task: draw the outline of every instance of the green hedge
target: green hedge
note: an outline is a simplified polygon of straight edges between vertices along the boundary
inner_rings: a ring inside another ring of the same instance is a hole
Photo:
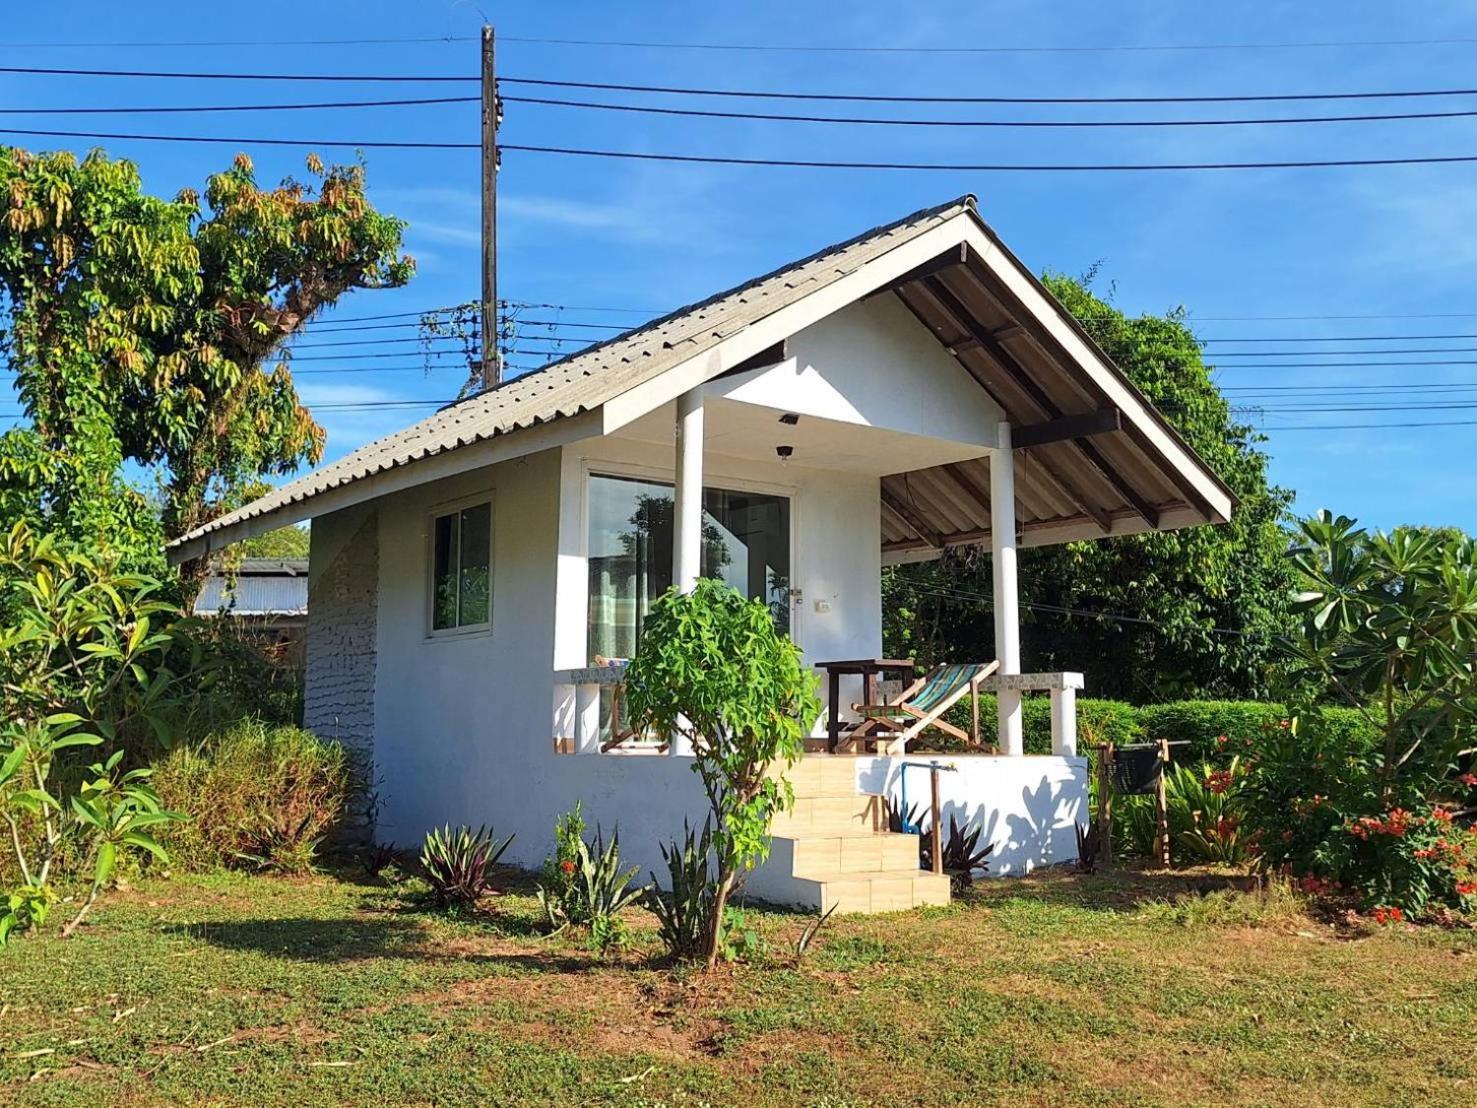
[[[1079,750],[1108,741],[1120,745],[1140,740],[1141,728],[1135,707],[1122,701],[1079,698],[1077,702]],[[1050,698],[1043,694],[1026,694],[1023,699],[1024,751],[1029,754],[1050,754]],[[993,693],[980,696],[981,739],[985,745],[996,745],[998,733],[997,701]],[[967,697],[947,713],[947,721],[968,731],[971,725],[971,708]]]
[[[1174,751],[1175,761],[1183,762],[1215,761],[1248,750],[1268,728],[1280,726],[1290,716],[1287,706],[1273,702],[1241,701],[1181,701],[1142,707],[1136,710],[1146,739],[1189,743]],[[1364,742],[1373,734],[1368,722],[1357,710],[1349,708],[1326,708],[1320,713],[1323,727],[1350,742]],[[1224,745],[1220,741],[1221,736],[1227,737]]]
[[[1285,705],[1255,701],[1181,701],[1137,707],[1121,701],[1078,698],[1078,746],[1081,753],[1108,741],[1118,745],[1162,739],[1189,744],[1175,749],[1173,758],[1182,764],[1222,760],[1247,749],[1268,727],[1276,727],[1289,716]],[[1023,700],[1024,747],[1027,754],[1050,754],[1050,700],[1045,694],[1026,694]],[[1353,741],[1366,741],[1372,733],[1367,721],[1355,709],[1331,708],[1322,711],[1323,726]],[[995,695],[987,694],[980,697],[981,737],[986,746],[996,744],[998,721]],[[967,697],[947,713],[946,720],[968,731],[972,715]],[[1226,735],[1225,745],[1218,740]]]

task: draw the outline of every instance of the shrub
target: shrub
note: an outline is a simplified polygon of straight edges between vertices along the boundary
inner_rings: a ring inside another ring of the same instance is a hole
[[[960,827],[954,814],[949,816],[949,833],[941,846],[941,863],[943,871],[950,879],[951,892],[958,895],[973,884],[974,874],[989,869],[986,860],[993,852],[993,842],[980,849],[977,844],[983,829],[979,826],[969,830]],[[931,868],[933,840],[936,828],[932,826],[920,836],[920,868]]]
[[[707,823],[699,836],[685,824],[683,842],[660,846],[668,872],[668,888],[663,890],[655,872],[645,898],[646,906],[658,918],[660,938],[669,953],[678,958],[696,957],[704,951],[708,938],[716,887],[709,868],[712,846],[711,823]]]
[[[1258,751],[1258,765],[1245,784],[1249,821],[1255,829],[1253,848],[1263,869],[1291,874],[1311,892],[1336,887],[1352,891],[1367,908],[1395,908],[1414,916],[1433,906],[1477,909],[1477,835],[1459,826],[1443,804],[1429,796],[1440,787],[1410,776],[1392,786],[1384,773],[1380,740],[1350,741],[1346,732],[1323,726],[1321,715],[1299,718],[1295,727],[1269,732]]]
[[[351,771],[344,748],[295,727],[272,727],[256,720],[246,720],[196,746],[180,747],[166,755],[156,768],[155,785],[167,805],[190,814],[191,821],[170,827],[166,840],[178,864],[191,869],[242,867],[302,874],[312,867],[319,843],[342,819],[351,791]]]
[[[1370,535],[1350,519],[1323,512],[1299,524],[1301,543],[1289,555],[1298,578],[1299,633],[1293,643],[1295,689],[1308,701],[1337,696],[1362,712],[1369,732],[1338,731],[1326,713],[1304,712],[1295,727],[1270,729],[1259,752],[1259,765],[1247,788],[1264,864],[1287,870],[1307,882],[1338,884],[1357,892],[1365,904],[1393,920],[1434,908],[1472,908],[1477,898],[1477,844],[1470,829],[1458,828],[1447,804],[1461,793],[1460,764],[1470,755],[1477,691],[1477,545],[1467,536],[1412,527]]]
[[[147,853],[163,856],[154,829],[176,817],[162,808],[148,781],[149,770],[123,766],[122,736],[131,728],[160,732],[176,680],[165,659],[179,640],[178,609],[158,598],[159,581],[120,572],[112,560],[62,550],[51,537],[38,538],[17,524],[0,543],[0,732],[0,818],[4,821],[9,854],[6,883],[13,885],[0,900],[0,946],[14,933],[43,924],[57,903],[67,904],[63,936],[75,931],[109,883],[119,858]],[[87,892],[67,899],[58,885],[81,883]],[[79,755],[86,749],[103,755],[89,766]]]
[[[592,843],[583,838],[584,823],[577,807],[556,824],[556,854],[546,861],[537,894],[549,924],[556,931],[572,926],[588,928],[592,946],[599,950],[624,945],[627,939],[626,927],[617,913],[645,895],[642,887],[628,887],[639,867],[622,868],[617,834],[605,845],[598,829]]]
[[[438,907],[466,909],[494,890],[490,871],[514,840],[512,835],[498,844],[491,829],[485,826],[474,831],[464,825],[454,829],[448,825],[441,829],[432,829],[425,838],[420,858],[423,874],[430,888],[432,900]]]
[[[1140,709],[1121,701],[1080,698],[1076,701],[1078,712],[1078,750],[1085,754],[1090,747],[1107,742],[1122,745],[1138,741],[1142,730],[1139,718]],[[1051,754],[1050,701],[1048,697],[1028,694],[1022,699],[1024,752],[1028,754]],[[998,738],[998,713],[996,696],[988,693],[979,697],[981,742],[988,747],[996,745]],[[972,722],[972,709],[967,696],[946,714],[946,720],[968,732]],[[954,743],[935,732],[929,732],[926,741],[930,746],[942,741],[952,749],[963,750],[963,744]]]
[[[1240,794],[1245,775],[1240,759],[1234,756],[1227,768],[1216,768],[1204,763],[1194,769],[1178,764],[1171,765],[1166,781],[1166,800],[1172,852],[1179,860],[1237,866],[1247,860],[1249,830],[1245,825],[1245,813]]]
[[[1292,710],[1282,703],[1253,701],[1179,701],[1135,708],[1144,739],[1151,741],[1162,739],[1189,744],[1175,749],[1173,757],[1182,762],[1207,761],[1222,765],[1229,757],[1245,754],[1256,746],[1265,732],[1290,718]],[[1323,711],[1326,726],[1354,741],[1358,736],[1372,737],[1374,732],[1361,712],[1350,708],[1328,708]]]

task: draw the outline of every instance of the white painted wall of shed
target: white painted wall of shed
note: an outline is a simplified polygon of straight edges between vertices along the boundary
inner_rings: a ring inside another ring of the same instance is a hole
[[[996,446],[996,429],[1005,414],[927,329],[892,295],[858,302],[802,330],[789,340],[789,358],[779,364],[711,382],[710,394],[764,407],[931,439],[970,444],[986,449]],[[896,472],[917,467],[901,457],[881,472]]]
[[[995,848],[989,859],[989,872],[996,876],[1019,875],[1041,866],[1074,861],[1077,856],[1075,824],[1088,821],[1088,762],[1084,757],[963,755],[938,757],[940,763],[955,768],[939,774],[944,827],[952,814],[962,827],[983,827],[979,847],[992,842]],[[858,790],[903,800],[902,765],[928,765],[930,755],[902,757],[857,758]],[[922,768],[907,770],[906,800],[924,814],[929,807],[929,772]]]

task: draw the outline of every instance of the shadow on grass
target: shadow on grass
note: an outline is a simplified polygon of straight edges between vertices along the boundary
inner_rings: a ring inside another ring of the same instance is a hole
[[[493,952],[468,949],[463,943],[451,948],[443,948],[425,920],[408,914],[384,914],[370,918],[298,918],[246,919],[220,923],[199,923],[171,925],[166,933],[225,949],[251,952],[299,962],[326,964],[388,959],[429,964],[446,963],[500,965],[532,972],[555,973],[581,972],[593,968],[591,961],[554,952]]]
[[[976,881],[967,897],[971,902],[985,904],[1012,899],[1029,899],[1048,903],[1100,911],[1130,912],[1152,903],[1205,896],[1226,890],[1254,891],[1257,887],[1255,878],[1238,872],[1206,869],[1171,870],[1149,869],[1127,861],[1086,874],[1064,867],[1040,871],[1028,876]]]

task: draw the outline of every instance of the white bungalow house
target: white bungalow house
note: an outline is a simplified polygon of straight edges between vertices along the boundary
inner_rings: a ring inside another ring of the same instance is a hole
[[[433,824],[490,823],[517,836],[509,859],[534,867],[551,848],[554,818],[580,801],[589,820],[620,831],[623,852],[647,868],[659,864],[658,844],[701,822],[705,805],[688,757],[637,739],[612,748],[611,669],[598,663],[634,652],[646,603],[670,584],[714,573],[767,602],[810,662],[875,658],[883,649],[879,574],[885,564],[936,557],[951,546],[988,545],[993,557],[999,703],[1000,754],[951,756],[941,777],[945,811],[984,828],[997,875],[1075,858],[1075,822],[1086,819],[1087,762],[1076,754],[1074,696],[1081,674],[1023,674],[1018,644],[1016,548],[1226,521],[1234,497],[984,222],[968,196],[873,230],[436,413],[185,536],[170,551],[177,562],[291,522],[312,518],[306,724],[372,757],[381,786],[380,840],[412,844]],[[798,808],[778,824],[772,859],[749,880],[750,893],[778,901],[876,911],[948,898],[946,881],[918,871],[916,841],[879,833],[875,796],[901,793],[904,764],[929,760],[897,752],[878,755],[811,754],[794,773]],[[1023,756],[1020,690],[1049,690],[1055,710],[1051,756]],[[907,774],[910,805],[927,797],[928,774]],[[841,714],[860,696],[859,677],[846,677]]]

